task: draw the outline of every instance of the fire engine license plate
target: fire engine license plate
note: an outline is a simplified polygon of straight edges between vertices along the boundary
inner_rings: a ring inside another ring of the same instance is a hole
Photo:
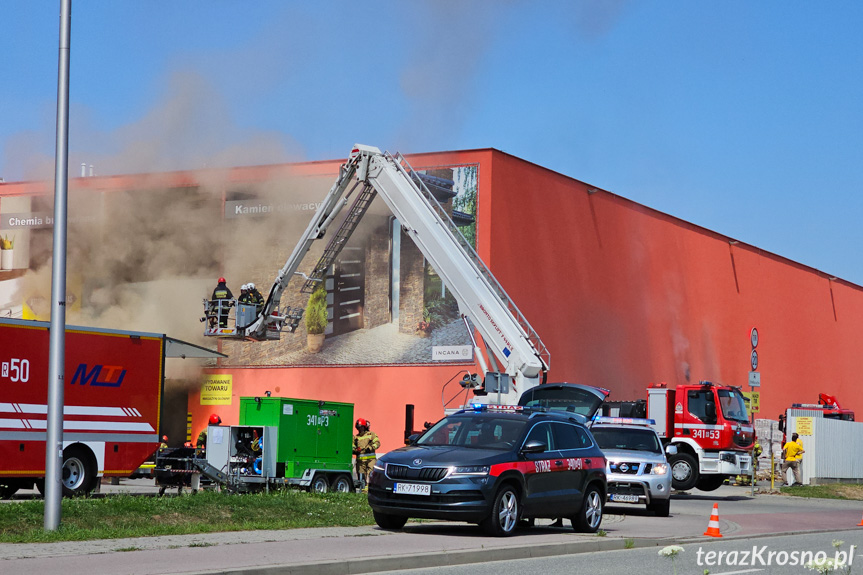
[[[431,495],[431,486],[427,484],[399,483],[394,484],[394,493],[414,495],[422,495],[427,496]]]
[[[612,494],[611,500],[615,502],[634,503],[638,503],[638,496],[633,495],[617,494]]]

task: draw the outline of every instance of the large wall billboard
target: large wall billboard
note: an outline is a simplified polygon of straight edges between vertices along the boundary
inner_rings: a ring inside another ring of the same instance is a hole
[[[70,188],[67,268],[74,275],[75,308],[70,310],[67,322],[111,328],[146,329],[212,345],[203,341],[202,300],[210,297],[218,276],[225,276],[236,298],[241,285],[252,282],[265,297],[276,276],[336,178],[338,164],[332,162],[332,173],[307,173],[287,167],[281,170],[247,169],[240,178],[235,171],[126,177],[119,188],[113,180],[75,180]],[[371,365],[473,362],[471,339],[455,300],[381,199],[377,198],[324,278],[327,320],[323,349],[315,354],[308,350],[305,323],[276,342],[255,343],[223,341],[224,366]],[[0,307],[6,315],[46,319],[47,310],[30,303],[50,300],[50,255],[53,207],[47,194],[0,196],[0,236],[15,239],[14,270],[0,270]],[[422,170],[454,182],[453,194],[438,199],[474,246],[478,165],[453,166]],[[305,309],[309,296],[300,292],[303,279],[292,280],[281,301]],[[299,268],[308,274],[320,258],[328,237],[315,244]],[[338,220],[330,227],[330,235],[338,228]]]

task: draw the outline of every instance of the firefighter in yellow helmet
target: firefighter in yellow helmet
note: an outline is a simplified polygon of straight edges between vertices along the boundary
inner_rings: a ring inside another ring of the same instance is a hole
[[[756,478],[757,483],[758,457],[762,454],[763,450],[756,437],[752,451],[752,456],[753,474]],[[738,475],[736,478],[736,484],[746,486],[751,485],[751,476]]]
[[[376,458],[376,451],[380,446],[380,441],[377,435],[370,430],[370,423],[366,420],[361,418],[356,421],[355,426],[357,430],[357,434],[353,439],[353,452],[356,458],[356,468],[358,480],[360,481],[363,491],[367,491],[368,478],[373,468]]]

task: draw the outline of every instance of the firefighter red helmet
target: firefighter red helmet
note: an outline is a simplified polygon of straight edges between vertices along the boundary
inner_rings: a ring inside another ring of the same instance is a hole
[[[169,441],[168,440],[168,436],[167,435],[163,435],[162,437],[162,441],[165,442]]]
[[[220,425],[222,421],[220,417],[216,414],[212,414],[209,419],[210,426],[211,425]]]
[[[369,423],[366,419],[361,418],[356,421],[356,422],[355,426],[358,431],[361,427],[369,428]]]
[[[221,277],[218,279],[218,283],[226,283],[226,279],[223,277]]]

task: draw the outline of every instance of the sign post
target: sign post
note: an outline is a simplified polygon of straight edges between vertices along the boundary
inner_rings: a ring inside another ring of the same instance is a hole
[[[760,373],[757,371],[759,363],[758,353],[756,348],[759,342],[759,334],[756,327],[752,327],[750,331],[750,343],[751,345],[749,378],[750,392],[746,394],[749,400],[750,415],[753,428],[753,435],[754,441],[758,441],[754,432],[755,428],[755,413],[760,412],[760,393],[755,392],[755,388],[760,388]],[[755,454],[755,450],[753,445],[751,473],[752,471],[751,486],[751,495],[754,496],[757,477],[757,458]]]

